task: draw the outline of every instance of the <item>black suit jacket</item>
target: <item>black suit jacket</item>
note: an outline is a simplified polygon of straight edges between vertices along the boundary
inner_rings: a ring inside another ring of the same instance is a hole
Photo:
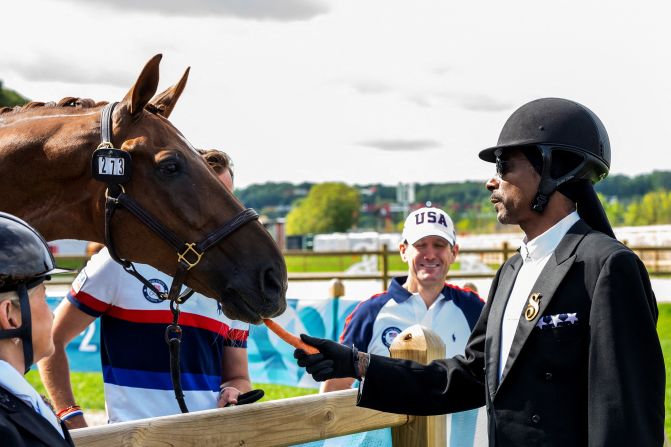
[[[661,348],[656,331],[657,305],[645,267],[634,253],[612,238],[593,230],[580,220],[565,235],[533,287],[532,293],[541,293],[539,314],[529,322],[522,313],[502,379],[498,380],[502,316],[522,261],[519,254],[512,257],[496,273],[485,308],[470,338],[465,355],[433,362],[425,366],[416,363],[373,356],[360,394],[359,405],[385,411],[423,415],[455,412],[487,404],[490,446],[661,446],[663,442],[665,370]],[[576,313],[577,323],[538,328],[539,318]]]
[[[74,445],[66,427],[61,423],[65,439],[57,431],[46,419],[23,401],[4,388],[0,386],[0,444],[4,447],[70,447]]]

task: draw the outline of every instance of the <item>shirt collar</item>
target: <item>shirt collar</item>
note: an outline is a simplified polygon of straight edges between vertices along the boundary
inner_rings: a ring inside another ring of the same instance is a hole
[[[0,384],[15,396],[23,401],[32,408],[56,429],[61,436],[65,438],[63,430],[55,414],[33,387],[28,383],[24,376],[6,361],[0,359]]]
[[[28,405],[37,410],[39,406],[37,399],[41,399],[37,393],[21,374],[11,365],[7,362],[3,360],[0,360],[0,385],[1,385],[13,394],[28,404]]]
[[[570,228],[580,219],[577,211],[573,211],[543,233],[529,242],[525,242],[526,238],[522,240],[520,248],[520,253],[524,262],[536,262],[544,258],[554,251]]]

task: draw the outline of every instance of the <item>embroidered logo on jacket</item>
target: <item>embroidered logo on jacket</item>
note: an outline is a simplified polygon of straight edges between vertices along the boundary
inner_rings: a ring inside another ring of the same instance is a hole
[[[398,335],[401,331],[401,329],[396,327],[387,327],[383,332],[381,338],[384,345],[388,348],[390,347],[393,341]]]
[[[158,297],[154,291],[150,289],[144,284],[142,290],[144,296],[149,302],[156,303],[160,303],[162,300]],[[158,290],[163,293],[167,293],[168,289],[167,285],[163,281],[159,279],[149,279],[149,282]]]

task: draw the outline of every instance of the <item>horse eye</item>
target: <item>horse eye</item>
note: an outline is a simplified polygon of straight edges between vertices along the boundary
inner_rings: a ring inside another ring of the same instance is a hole
[[[178,173],[180,169],[180,168],[179,164],[175,161],[165,161],[160,164],[159,167],[161,174],[168,176],[172,176]]]

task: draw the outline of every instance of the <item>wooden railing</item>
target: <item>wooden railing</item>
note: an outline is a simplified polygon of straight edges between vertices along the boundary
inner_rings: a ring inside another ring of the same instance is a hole
[[[74,430],[70,433],[77,447],[148,447],[255,446],[285,446],[388,427],[392,427],[393,446],[441,447],[446,445],[445,416],[423,417],[385,413],[356,406],[357,389],[336,392],[270,401],[248,405],[153,418]],[[415,324],[396,337],[391,347],[392,357],[408,359],[426,363],[445,356],[445,347],[438,335]]]
[[[379,280],[382,284],[382,291],[387,288],[390,278],[405,274],[405,271],[396,271],[390,270],[390,259],[398,256],[398,251],[389,249],[385,246],[382,250],[362,251],[328,251],[288,250],[284,251],[285,258],[294,257],[310,258],[315,257],[379,256],[379,271],[370,273],[321,272],[288,272],[288,281],[315,281],[336,279],[343,280]],[[631,249],[636,252],[644,263],[650,275],[661,276],[671,275],[671,246],[632,246]],[[500,265],[517,251],[505,241],[500,248],[478,249],[460,249],[459,255],[478,255],[484,263],[494,265]],[[448,278],[473,279],[492,278],[495,272],[480,272],[450,271]],[[58,261],[70,261],[82,267],[88,258],[82,256],[56,256]],[[70,283],[74,277],[65,275],[52,278],[52,283],[61,284]]]

